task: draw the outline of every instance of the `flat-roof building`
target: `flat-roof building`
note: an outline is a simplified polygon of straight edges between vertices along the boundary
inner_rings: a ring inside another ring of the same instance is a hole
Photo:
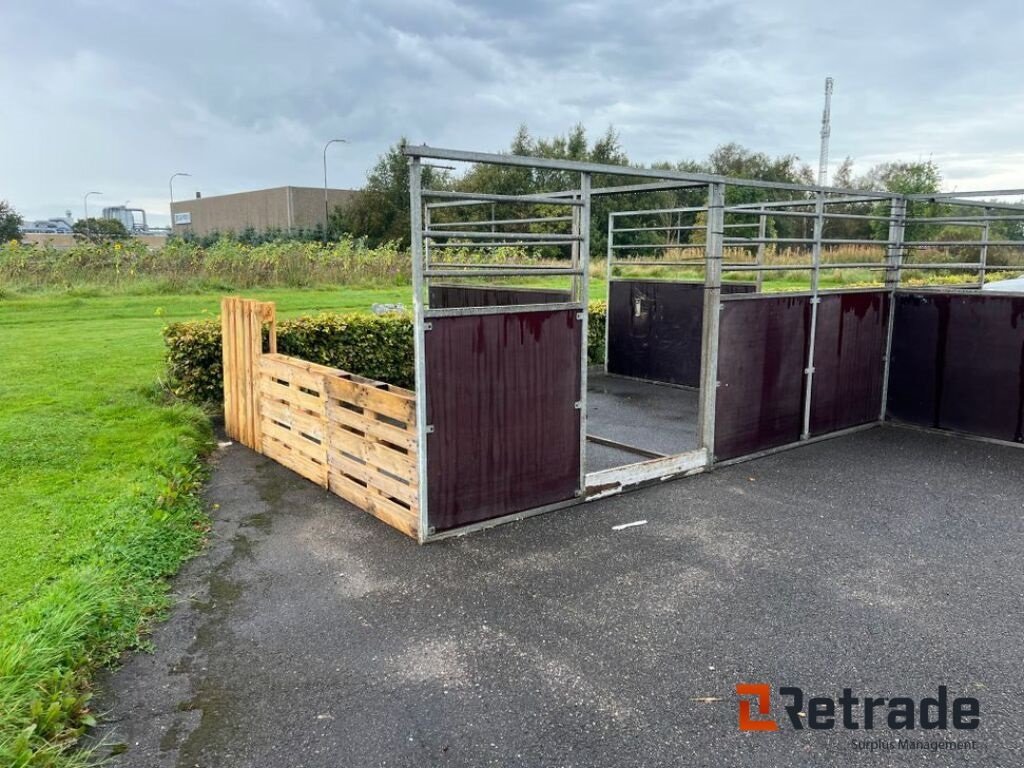
[[[182,200],[171,203],[172,230],[176,235],[190,231],[197,235],[206,235],[215,232],[240,232],[250,227],[258,231],[276,229],[287,231],[314,228],[325,223],[324,188],[285,186],[261,190]],[[327,189],[328,204],[331,210],[348,202],[357,192],[343,189]]]

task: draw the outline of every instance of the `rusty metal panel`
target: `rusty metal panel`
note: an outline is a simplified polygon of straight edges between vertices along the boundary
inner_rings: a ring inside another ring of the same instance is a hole
[[[699,387],[703,320],[704,284],[650,280],[615,280],[610,285],[608,313],[608,372],[637,378],[693,387]],[[754,284],[723,284],[722,293],[754,292]]]
[[[444,309],[472,307],[507,306],[566,302],[571,301],[571,292],[563,290],[507,287],[495,286],[455,285],[434,284],[429,287],[429,304],[432,309]]]
[[[828,294],[820,297],[815,338],[814,373],[812,389],[810,431],[813,436],[879,420],[884,372],[884,360],[890,299],[885,291],[863,293]]]
[[[434,429],[427,437],[428,509],[429,525],[439,531],[572,499],[578,490],[580,475],[580,420],[581,376],[580,365],[582,321],[573,309],[434,318],[425,338],[427,422]]]
[[[804,370],[807,357],[811,309],[810,298],[806,296],[765,296],[754,299],[723,302],[718,355],[718,382],[715,417],[715,458],[722,461],[797,441],[802,431],[804,392]]]
[[[918,425],[1024,443],[1024,296],[919,292],[899,292],[896,301],[889,386],[888,415],[893,419]]]

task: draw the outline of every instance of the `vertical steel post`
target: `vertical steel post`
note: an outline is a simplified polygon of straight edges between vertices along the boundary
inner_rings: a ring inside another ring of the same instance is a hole
[[[821,244],[824,222],[824,193],[818,191],[815,202],[815,216],[813,230],[811,284],[811,318],[807,356],[807,366],[805,370],[805,391],[803,421],[801,439],[806,441],[810,436],[810,429],[811,409],[813,390],[813,378],[815,370],[815,347],[818,311],[820,300],[819,292],[820,286]]]
[[[422,243],[423,251],[423,261],[424,269],[429,269],[431,262],[430,246],[431,238],[424,238]],[[431,228],[431,209],[427,204],[422,207],[423,213],[423,230],[428,232]]]
[[[757,245],[756,258],[756,264],[760,267],[764,265],[766,244],[765,242],[767,230],[767,216],[763,213],[759,216],[758,233],[758,237],[759,241]],[[763,293],[764,270],[758,269],[756,276],[756,293]]]
[[[984,287],[987,267],[988,249],[988,242],[990,238],[990,228],[991,222],[986,218],[982,232],[982,244],[980,249],[979,262],[979,288]],[[984,214],[987,218],[992,215],[992,209],[984,208]]]
[[[611,282],[613,274],[614,244],[614,224],[615,212],[609,212],[608,217],[606,252],[606,296],[605,319],[604,352],[603,368],[605,373],[608,373],[608,361],[609,349]]]
[[[418,534],[419,543],[423,543],[430,534],[429,523],[427,476],[427,439],[430,428],[427,422],[427,398],[425,358],[424,287],[423,209],[421,188],[422,178],[422,168],[419,158],[410,158],[409,190],[410,194],[411,242],[414,328],[414,368],[416,403],[418,486],[419,517]]]
[[[886,334],[886,343],[884,356],[882,390],[879,421],[884,422],[886,417],[892,344],[894,325],[896,300],[901,276],[900,268],[903,257],[903,242],[905,230],[907,203],[906,198],[894,198],[891,203],[885,278],[885,288],[889,298],[889,309]]]
[[[700,400],[698,418],[698,432],[699,446],[706,449],[708,466],[712,465],[714,458],[715,412],[718,382],[718,362],[721,297],[724,226],[725,183],[717,182],[709,185],[705,257],[706,261],[703,318]]]
[[[579,277],[581,310],[579,314],[581,326],[580,385],[580,471],[578,485],[578,496],[583,497],[586,491],[587,405],[588,371],[589,286],[590,256],[591,198],[591,174],[583,171],[580,175],[580,196],[583,206],[578,206],[579,214],[574,221],[574,234],[581,238],[578,242],[579,268],[581,273]]]

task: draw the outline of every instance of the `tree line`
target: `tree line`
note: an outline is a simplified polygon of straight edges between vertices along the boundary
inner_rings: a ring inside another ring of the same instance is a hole
[[[408,160],[403,154],[404,138],[383,154],[368,173],[366,184],[348,204],[331,212],[330,231],[365,238],[370,246],[393,240],[408,246],[410,229]],[[579,174],[563,171],[479,164],[460,175],[428,165],[423,166],[423,187],[431,189],[523,195],[578,188]],[[656,163],[649,168],[711,174],[783,183],[814,184],[814,170],[794,154],[772,156],[732,143],[720,145],[706,159]],[[506,152],[515,155],[643,167],[630,161],[616,132],[610,127],[594,141],[589,139],[583,125],[576,125],[565,135],[536,139],[521,125]],[[940,169],[933,161],[889,162],[873,166],[862,174],[855,173],[852,159],[846,158],[834,173],[830,186],[859,190],[920,194],[939,193],[942,180]],[[706,204],[706,189],[696,188],[593,197],[592,206],[591,253],[599,257],[605,251],[608,211],[698,207]],[[828,219],[824,236],[839,239],[886,239],[888,222],[854,219]],[[980,235],[977,227],[919,224],[908,225],[905,239],[976,240]],[[753,187],[728,186],[726,192],[727,206],[799,198],[800,194]],[[768,236],[784,238],[810,237],[812,222],[808,217],[778,217],[769,220]],[[702,214],[689,213],[630,218],[630,227],[673,225],[683,227],[703,224]],[[565,207],[502,204],[498,205],[499,219],[563,215]],[[436,211],[435,221],[490,219],[491,205]],[[889,216],[888,203],[870,202],[828,206],[829,212]],[[938,203],[912,202],[907,212],[911,216],[965,215],[965,210]],[[990,237],[994,240],[1024,240],[1022,222],[993,222]],[[591,182],[595,188],[640,182],[635,177],[595,174]],[[636,244],[665,242],[665,231],[629,233]],[[681,243],[702,241],[702,231],[677,230],[671,235]],[[553,225],[523,225],[520,229],[548,232]]]

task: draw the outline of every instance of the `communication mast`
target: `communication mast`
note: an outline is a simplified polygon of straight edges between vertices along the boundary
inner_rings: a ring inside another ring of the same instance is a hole
[[[819,169],[818,182],[819,186],[827,186],[829,147],[829,139],[831,130],[830,121],[830,107],[833,88],[833,77],[827,77],[825,81],[825,99],[822,119],[821,138]]]

